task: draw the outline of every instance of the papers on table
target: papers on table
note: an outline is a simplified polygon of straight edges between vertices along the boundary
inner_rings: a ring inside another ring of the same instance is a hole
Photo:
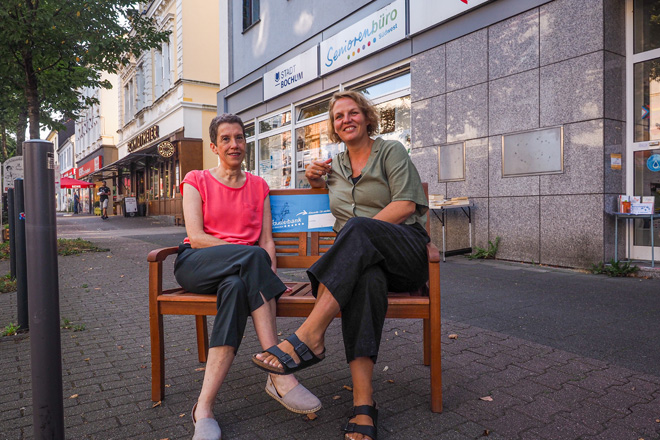
[[[432,209],[440,209],[446,207],[452,207],[469,206],[470,204],[468,197],[456,197],[449,199],[445,199],[444,195],[440,195],[431,194],[429,197],[429,207]]]

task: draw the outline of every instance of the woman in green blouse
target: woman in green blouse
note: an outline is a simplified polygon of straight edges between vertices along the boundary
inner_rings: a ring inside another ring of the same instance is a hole
[[[356,440],[369,439],[376,440],[377,409],[373,396],[372,378],[386,313],[388,292],[416,290],[428,280],[426,248],[429,238],[424,227],[428,206],[419,175],[402,144],[371,137],[377,133],[378,115],[372,104],[360,92],[337,92],[330,101],[330,135],[335,142],[343,142],[347,150],[332,159],[313,162],[304,173],[313,188],[329,187],[330,209],[336,219],[334,228],[338,235],[334,245],[308,271],[316,301],[315,307],[300,328],[285,341],[253,357],[254,364],[270,372],[288,374],[319,362],[325,355],[324,334],[332,319],[341,311],[345,350],[353,381],[354,408],[352,416],[344,428],[346,439]]]

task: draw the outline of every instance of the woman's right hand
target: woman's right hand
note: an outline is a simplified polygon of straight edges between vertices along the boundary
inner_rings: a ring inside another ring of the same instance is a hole
[[[323,182],[323,176],[331,174],[332,170],[331,164],[332,160],[331,158],[323,161],[312,161],[310,165],[307,166],[305,172],[305,176],[312,186],[315,186],[314,183],[319,183]]]

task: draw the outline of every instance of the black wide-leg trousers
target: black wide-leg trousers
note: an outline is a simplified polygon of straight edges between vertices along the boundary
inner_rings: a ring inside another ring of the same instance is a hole
[[[287,288],[271,269],[271,258],[265,250],[257,246],[228,244],[193,250],[189,245],[181,245],[174,267],[174,274],[178,283],[187,291],[202,294],[213,294],[217,296],[217,310],[209,343],[210,347],[222,346],[226,345],[234,347],[234,353],[238,350],[244,334],[248,316],[267,301],[280,296]]]
[[[313,294],[317,295],[318,286],[322,282],[340,305],[342,316],[342,328],[347,362],[359,357],[369,357],[376,363],[388,303],[387,292],[403,292],[416,290],[428,280],[428,264],[426,246],[430,239],[422,225],[397,225],[369,218],[357,217],[349,219],[330,248],[307,272],[312,284]]]

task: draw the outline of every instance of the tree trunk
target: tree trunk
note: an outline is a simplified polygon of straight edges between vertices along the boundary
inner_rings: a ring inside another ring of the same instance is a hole
[[[6,128],[4,124],[0,127],[1,135],[1,160],[2,162],[6,161],[8,157],[7,150]]]
[[[16,155],[22,155],[22,145],[25,140],[25,135],[27,127],[28,113],[26,108],[19,113],[18,117],[18,121],[16,127]]]
[[[29,128],[29,133],[30,139],[40,139],[40,108],[37,76],[34,70],[32,54],[28,50],[23,53],[23,59],[25,68],[26,80],[26,94],[28,106]]]

